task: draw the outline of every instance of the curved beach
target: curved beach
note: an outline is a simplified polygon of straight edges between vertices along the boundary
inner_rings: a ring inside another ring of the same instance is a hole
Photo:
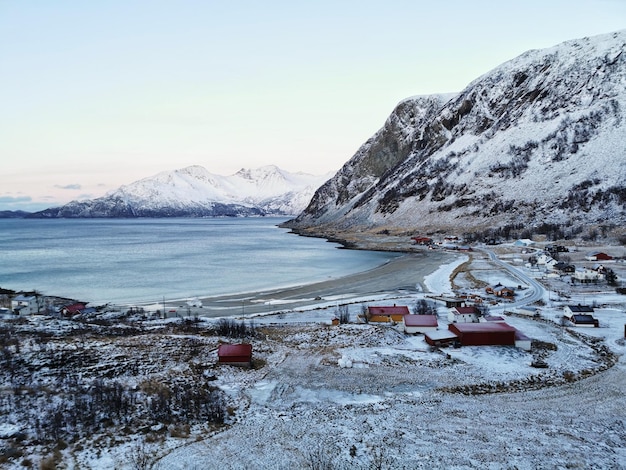
[[[260,314],[335,303],[347,303],[378,298],[396,293],[400,295],[424,290],[424,277],[436,271],[441,265],[448,264],[459,255],[440,251],[420,251],[406,254],[370,270],[320,282],[296,286],[253,292],[207,297],[201,297],[202,308],[193,308],[193,313],[206,317],[213,317]],[[173,303],[166,303],[167,309],[172,308]]]

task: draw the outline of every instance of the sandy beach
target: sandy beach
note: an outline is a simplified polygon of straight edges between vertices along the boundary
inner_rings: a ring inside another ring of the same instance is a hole
[[[205,317],[216,317],[261,314],[286,310],[292,310],[313,305],[343,303],[371,298],[374,299],[397,292],[399,296],[425,290],[424,277],[437,270],[441,265],[449,263],[459,255],[451,253],[439,251],[422,250],[422,251],[407,253],[380,266],[370,270],[321,282],[262,291],[207,297],[201,297],[202,308],[190,308],[188,312]],[[187,313],[187,305],[182,303],[166,302],[168,316],[173,316],[171,310],[176,309],[179,316]]]

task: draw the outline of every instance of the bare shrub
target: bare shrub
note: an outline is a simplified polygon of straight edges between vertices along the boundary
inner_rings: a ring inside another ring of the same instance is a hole
[[[244,321],[239,322],[235,320],[223,318],[218,321],[216,328],[216,331],[218,335],[236,338],[242,338],[256,335],[256,331],[254,323],[251,321],[248,326]]]
[[[336,311],[336,315],[338,319],[340,324],[346,324],[350,323],[350,316],[349,309],[347,305],[343,305],[338,307]]]

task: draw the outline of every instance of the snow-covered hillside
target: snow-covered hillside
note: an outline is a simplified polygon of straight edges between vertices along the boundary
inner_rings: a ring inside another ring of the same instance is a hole
[[[307,209],[288,225],[298,231],[324,235],[356,230],[425,231],[485,232],[494,228],[517,227],[533,228],[550,225],[570,235],[591,226],[620,226],[626,222],[626,102],[626,34],[625,30],[616,33],[570,41],[548,49],[529,51],[476,79],[457,95],[408,98],[399,104],[380,131],[364,144],[352,159],[316,193]]]
[[[231,176],[214,175],[201,166],[191,166],[186,168],[161,173],[121,187],[100,198],[86,201],[74,201],[59,208],[48,209],[34,215],[38,217],[158,217],[181,216],[239,216],[262,215],[293,215],[302,211],[310,200],[314,192],[330,175],[316,176],[300,173],[290,173],[273,166],[266,166],[256,169],[243,169]]]

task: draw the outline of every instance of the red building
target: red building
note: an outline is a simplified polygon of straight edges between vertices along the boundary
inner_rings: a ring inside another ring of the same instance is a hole
[[[252,365],[252,344],[221,344],[218,348],[218,361],[220,364],[250,366]]]
[[[416,236],[411,238],[411,239],[414,244],[425,245],[429,245],[433,243],[433,241],[431,238],[422,236]]]
[[[500,322],[486,322],[484,323],[453,323],[449,324],[449,330],[458,336],[462,346],[481,345],[515,345],[515,339],[516,329],[508,324]]]

